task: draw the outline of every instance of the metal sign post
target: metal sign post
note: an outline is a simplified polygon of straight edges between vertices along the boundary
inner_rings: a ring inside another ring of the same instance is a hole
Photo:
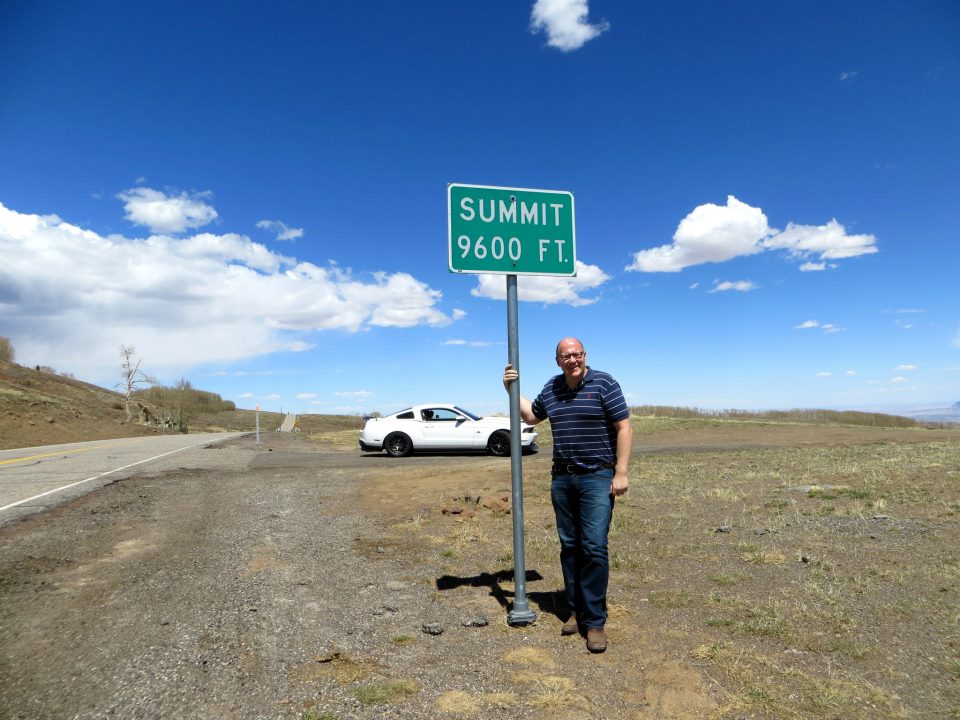
[[[512,625],[525,625],[535,621],[536,613],[530,609],[526,595],[525,574],[524,529],[522,479],[522,456],[519,382],[514,382],[509,385],[512,502],[515,593],[513,607],[508,613],[508,622]],[[519,372],[519,345],[517,279],[517,275],[507,275],[506,282],[508,336],[508,359],[513,368]]]
[[[453,273],[506,274],[506,286],[509,362],[519,373],[519,343],[517,275],[576,276],[576,249],[573,194],[565,191],[527,189],[463,184],[448,184],[448,267]],[[536,613],[530,609],[526,595],[523,516],[521,419],[519,381],[509,386],[515,596],[512,609],[507,613],[510,625],[526,625],[535,621]]]

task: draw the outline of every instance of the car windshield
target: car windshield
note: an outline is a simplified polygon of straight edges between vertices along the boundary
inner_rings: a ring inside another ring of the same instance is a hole
[[[481,419],[481,417],[462,408],[458,406],[454,406],[456,410],[472,419],[476,421]]]

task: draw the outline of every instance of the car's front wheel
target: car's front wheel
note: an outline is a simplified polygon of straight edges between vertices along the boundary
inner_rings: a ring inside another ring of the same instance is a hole
[[[413,451],[413,446],[409,437],[403,433],[395,432],[387,436],[383,445],[385,451],[392,457],[404,457],[410,455]]]
[[[511,450],[510,445],[510,436],[508,432],[500,430],[493,433],[488,440],[488,449],[493,455],[500,456],[508,456]]]

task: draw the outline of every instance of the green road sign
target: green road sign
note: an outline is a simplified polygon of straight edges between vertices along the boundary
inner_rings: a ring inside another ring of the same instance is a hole
[[[574,203],[573,194],[569,192],[456,184],[449,184],[448,190],[449,268],[451,272],[572,276],[576,274]]]

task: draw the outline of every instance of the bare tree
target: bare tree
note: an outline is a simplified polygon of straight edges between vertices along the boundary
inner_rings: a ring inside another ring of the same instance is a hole
[[[10,362],[14,362],[14,357],[15,355],[13,346],[9,338],[4,337],[0,337],[0,361]]]
[[[166,390],[165,395],[169,395],[170,417],[174,428],[183,433],[187,433],[189,424],[196,410],[196,400],[193,386],[188,379],[183,378],[174,386]]]
[[[122,384],[125,393],[127,422],[131,422],[133,414],[133,393],[141,386],[156,384],[157,380],[140,370],[142,358],[136,358],[136,351],[134,345],[121,345],[120,352],[122,360],[121,365],[123,383]]]

